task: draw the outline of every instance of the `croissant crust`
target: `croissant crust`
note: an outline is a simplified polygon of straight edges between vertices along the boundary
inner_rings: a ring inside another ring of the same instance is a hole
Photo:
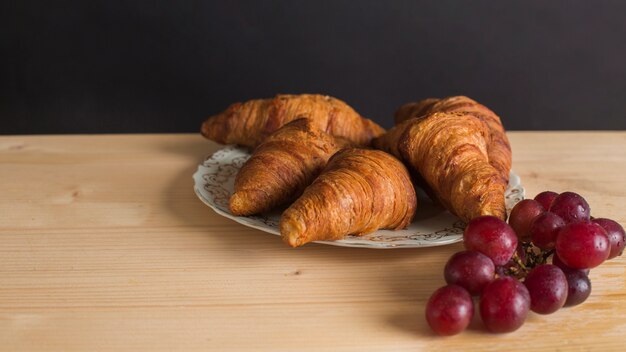
[[[382,151],[353,148],[345,148],[336,153],[320,175],[282,215],[279,226],[281,234],[285,242],[294,247],[313,241],[324,240],[338,240],[349,234],[360,235],[374,231],[381,228],[394,229],[404,228],[412,221],[417,205],[417,199],[407,170],[401,162],[392,156]]]
[[[400,123],[374,142],[375,147],[385,150],[400,158],[417,171],[432,189],[441,203],[450,211],[466,221],[482,215],[492,215],[505,220],[506,212],[504,201],[504,193],[507,183],[497,168],[490,164],[488,152],[491,130],[488,124],[482,119],[470,113],[435,113],[417,118],[411,118]]]
[[[500,119],[495,113],[485,106],[465,96],[454,96],[441,99],[433,98],[425,99],[419,102],[406,104],[399,108],[395,115],[395,119],[396,125],[411,118],[420,117],[437,112],[459,112],[474,115],[485,123],[488,127],[490,132],[487,138],[487,152],[489,161],[499,172],[501,177],[508,183],[509,173],[511,168],[512,156],[510,144]]]
[[[334,136],[341,137],[356,145],[369,145],[372,139],[384,133],[384,129],[372,121],[361,116],[343,101],[332,97],[313,94],[301,95],[279,95],[270,99],[259,99],[231,105],[222,113],[209,117],[202,125],[201,132],[206,138],[224,144],[237,144],[250,147],[256,147],[273,132],[287,123],[298,118],[308,118],[311,122],[315,129],[321,130]]]
[[[314,128],[310,120],[306,119],[297,119],[285,125],[272,134],[254,150],[250,158],[244,164],[235,178],[234,192],[230,199],[230,209],[233,214],[245,216],[268,211],[280,205],[293,200],[300,195],[303,191],[324,168],[328,160],[338,149],[347,143]]]

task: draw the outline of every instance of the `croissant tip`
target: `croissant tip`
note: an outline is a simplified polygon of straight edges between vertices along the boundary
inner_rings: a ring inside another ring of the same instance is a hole
[[[208,137],[209,129],[209,122],[210,118],[202,122],[201,126],[200,131],[203,136]]]
[[[227,119],[228,121],[228,116],[223,113],[222,113],[208,117],[201,125],[201,130],[200,128],[201,135],[208,139],[221,144],[228,144],[227,138],[229,129]]]
[[[285,239],[286,243],[293,248],[296,248],[302,246],[301,240],[300,242],[297,238],[289,237]]]
[[[306,243],[302,239],[301,235],[303,230],[292,220],[288,219],[284,215],[280,222],[279,227],[281,236],[284,242],[290,246],[295,248],[301,246]]]
[[[238,216],[247,216],[252,215],[261,211],[256,207],[259,203],[254,201],[254,197],[250,196],[249,192],[243,191],[239,191],[232,194],[229,201],[229,207],[232,214]]]

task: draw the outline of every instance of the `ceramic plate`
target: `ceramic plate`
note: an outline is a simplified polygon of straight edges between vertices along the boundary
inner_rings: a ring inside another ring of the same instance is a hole
[[[316,242],[337,246],[371,248],[379,249],[429,247],[449,244],[461,241],[465,224],[461,220],[444,209],[435,205],[425,194],[417,192],[420,203],[414,220],[407,229],[395,231],[387,230],[381,230],[362,236],[347,236],[344,240]],[[278,225],[282,209],[270,213],[257,216],[236,216],[231,214],[228,207],[229,199],[233,191],[235,176],[243,164],[250,156],[249,152],[245,149],[234,146],[226,146],[207,158],[198,168],[197,172],[193,175],[195,192],[201,200],[219,214],[244,225],[264,231],[275,235],[279,235]],[[509,184],[505,194],[506,206],[508,211],[524,197],[524,190],[517,175],[511,172]]]

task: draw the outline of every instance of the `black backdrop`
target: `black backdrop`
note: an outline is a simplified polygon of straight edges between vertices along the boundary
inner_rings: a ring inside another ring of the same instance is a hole
[[[284,93],[324,93],[343,99],[364,115],[389,128],[393,111],[402,103],[427,97],[465,94],[484,103],[501,115],[507,129],[626,129],[626,1],[355,1],[35,1],[1,1],[0,24],[0,133],[152,132],[196,132],[204,117],[223,109],[232,102]]]

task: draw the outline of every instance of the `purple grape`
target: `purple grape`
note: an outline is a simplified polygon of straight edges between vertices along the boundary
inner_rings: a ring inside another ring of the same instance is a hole
[[[568,285],[566,277],[562,270],[555,265],[547,264],[543,264],[532,269],[527,275],[524,284],[527,288],[529,292],[531,300],[530,310],[540,314],[550,314],[561,308],[565,303],[568,293]]]
[[[624,228],[618,223],[610,219],[602,218],[594,219],[592,221],[598,224],[606,230],[607,236],[609,240],[611,249],[609,255],[607,259],[611,259],[617,256],[621,256],[624,250],[625,244],[626,246],[625,240],[626,234]]]
[[[463,288],[457,285],[447,285],[436,290],[432,295],[427,303],[425,313],[427,321],[433,331],[441,335],[447,336],[456,334],[461,332],[468,326],[472,319],[474,312],[474,308],[472,299],[469,293]]]
[[[584,302],[589,296],[591,292],[591,283],[587,275],[580,271],[576,270],[564,271],[567,280],[568,286],[568,294],[564,306],[567,307],[575,306]]]
[[[545,212],[536,218],[532,223],[530,231],[533,244],[542,249],[546,250],[553,249],[555,246],[557,236],[561,228],[565,226],[565,222],[556,214],[549,212]]]
[[[530,306],[530,296],[528,290],[522,283],[511,277],[505,276],[496,279],[486,286],[481,295],[479,308],[481,317],[487,329],[492,332],[499,333],[511,332],[517,330],[524,322],[528,314]]]
[[[536,195],[534,199],[542,205],[545,211],[548,211],[553,201],[558,195],[558,193],[550,191],[545,191]]]
[[[568,266],[564,263],[560,259],[556,253],[552,256],[552,264],[558,267],[565,273],[565,272],[575,270],[580,271],[588,275],[590,271],[591,270],[587,268],[585,269],[578,269],[572,268]]]
[[[508,224],[496,217],[490,216],[480,216],[470,221],[464,232],[464,241],[466,249],[479,251],[491,259],[495,265],[504,265],[510,260],[516,248],[518,241],[514,231]]]
[[[534,219],[545,211],[542,205],[537,201],[530,199],[524,199],[516,204],[512,210],[509,219],[509,225],[512,227],[520,241],[529,241],[531,236],[530,229],[532,223]]]
[[[455,254],[449,259],[444,269],[444,273],[445,279],[448,284],[455,284],[464,288],[472,295],[479,295],[485,286],[495,278],[495,267],[490,258],[477,251],[463,251]]]
[[[553,201],[549,210],[562,218],[567,224],[582,221],[588,221],[590,218],[590,209],[589,205],[583,197],[573,192],[565,192],[558,195]]]
[[[605,230],[598,224],[591,222],[579,222],[577,223],[571,223],[562,228],[557,236],[556,247],[556,252],[560,260],[567,266],[578,269],[593,268],[599,265],[607,259],[610,251],[610,244]]]

